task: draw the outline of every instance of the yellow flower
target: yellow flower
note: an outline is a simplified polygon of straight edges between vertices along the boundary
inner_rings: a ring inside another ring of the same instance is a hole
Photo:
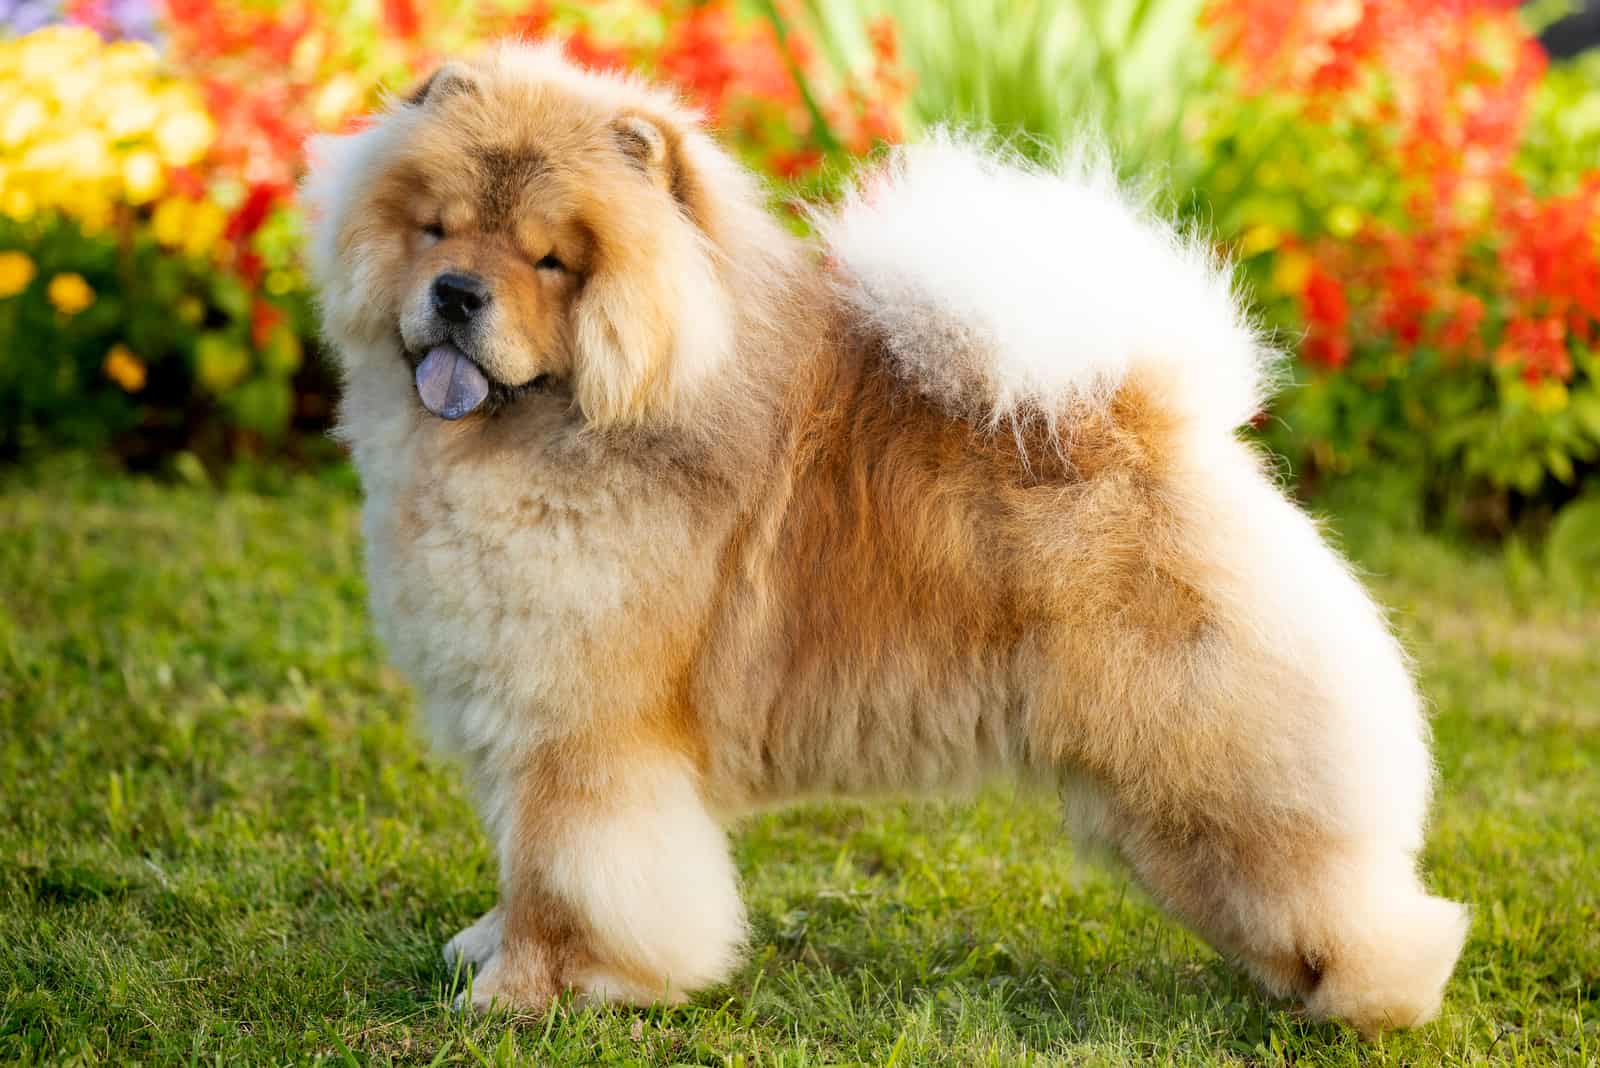
[[[296,277],[293,272],[282,269],[275,269],[268,272],[264,281],[264,287],[269,294],[276,296],[282,296],[292,291],[296,284]]]
[[[160,161],[154,152],[147,150],[136,150],[125,157],[122,162],[122,176],[128,202],[135,205],[147,203],[161,193],[164,182],[164,176]]]
[[[114,220],[114,206],[104,195],[87,194],[63,203],[62,207],[77,220],[78,229],[86,236],[95,236],[109,230]]]
[[[47,288],[47,296],[50,302],[57,310],[66,315],[75,315],[90,306],[95,298],[95,293],[81,275],[69,272],[53,276]]]
[[[173,166],[186,166],[199,160],[210,147],[215,131],[211,118],[198,108],[187,106],[164,117],[154,130],[157,147],[164,161]]]
[[[119,75],[145,75],[153,71],[158,64],[159,56],[156,50],[146,42],[128,40],[109,44],[103,50],[101,63],[104,73]]]
[[[313,115],[318,126],[325,129],[334,127],[345,117],[359,109],[365,93],[365,86],[361,80],[350,74],[343,74],[331,79],[315,97],[313,103]]]
[[[296,81],[314,81],[326,51],[324,34],[308,33],[300,38],[291,52],[289,68]]]
[[[107,353],[102,369],[105,374],[127,392],[132,393],[140,391],[146,383],[146,367],[123,343],[115,343]]]
[[[68,68],[56,71],[48,83],[49,89],[57,101],[71,113],[90,103],[99,87],[97,74],[92,65],[94,61],[89,59],[90,67]]]
[[[2,251],[0,255],[0,298],[15,296],[25,290],[35,276],[36,270],[34,263],[27,254],[19,251]]]
[[[1247,258],[1276,247],[1282,242],[1282,235],[1278,228],[1270,224],[1262,223],[1251,227],[1244,235],[1240,244],[1239,252],[1241,256]]]
[[[201,335],[196,344],[196,368],[197,378],[211,393],[219,395],[228,391],[241,382],[250,374],[250,353],[240,346],[229,341],[222,333],[208,332]]]
[[[87,27],[56,25],[39,30],[20,39],[19,44],[21,49],[18,70],[22,80],[38,84],[49,84],[61,71],[69,71],[93,60],[96,53],[103,45],[101,38]]]
[[[15,97],[0,115],[0,146],[10,149],[20,146],[46,125],[48,111],[40,100],[33,96],[23,95]]]
[[[4,191],[0,199],[0,212],[17,222],[26,222],[34,216],[37,207],[33,198],[25,189],[12,188]]]
[[[188,228],[188,221],[190,213],[190,202],[181,197],[170,197],[159,204],[154,211],[151,221],[151,229],[158,242],[166,247],[175,248],[183,244]]]
[[[1348,238],[1354,235],[1360,228],[1362,221],[1361,213],[1355,206],[1346,203],[1335,206],[1328,214],[1326,221],[1329,231],[1338,238]]]
[[[188,226],[183,239],[183,246],[189,254],[198,257],[210,252],[221,238],[226,228],[227,214],[216,204],[208,200],[195,202],[187,220]]]
[[[1312,257],[1298,249],[1279,254],[1274,265],[1271,281],[1272,287],[1280,293],[1291,294],[1300,292],[1304,287],[1310,275],[1313,264]]]
[[[119,141],[147,134],[160,119],[161,111],[155,99],[143,83],[129,82],[117,89],[115,98],[109,102],[103,120],[103,126],[108,136],[113,140]]]
[[[1531,406],[1537,413],[1546,414],[1560,411],[1567,406],[1569,399],[1568,389],[1561,381],[1554,379],[1545,379],[1532,391]]]
[[[100,182],[113,173],[113,162],[110,150],[104,139],[94,131],[86,129],[73,133],[59,143],[59,149],[65,165],[59,168],[87,182]]]

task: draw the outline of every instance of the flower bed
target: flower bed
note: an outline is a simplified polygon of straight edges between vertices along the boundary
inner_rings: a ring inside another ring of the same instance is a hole
[[[1509,497],[1570,497],[1600,455],[1600,365],[1592,351],[1600,324],[1600,176],[1595,155],[1572,151],[1590,133],[1559,129],[1549,114],[1555,105],[1580,104],[1588,89],[1566,78],[1547,78],[1546,58],[1511,4],[1498,0],[1394,0],[1344,5],[1284,5],[1265,0],[1214,0],[1205,12],[1231,93],[1214,101],[1202,153],[1215,163],[1206,180],[1223,232],[1236,235],[1254,278],[1280,323],[1301,334],[1299,385],[1284,396],[1273,438],[1306,475],[1348,471],[1379,460],[1410,467],[1441,504],[1477,498],[1504,509]]]
[[[840,160],[898,136],[907,79],[899,68],[892,24],[876,23],[872,64],[844,73],[826,65],[794,18],[750,16],[731,0],[503,3],[384,1],[371,16],[330,0],[244,5],[216,0],[168,0],[157,19],[149,6],[135,3],[34,4],[11,13],[18,29],[55,18],[66,22],[0,41],[0,405],[0,455],[40,446],[114,444],[128,456],[158,458],[178,448],[219,456],[300,450],[318,439],[286,431],[324,427],[331,413],[333,387],[326,365],[303,359],[303,345],[316,334],[297,254],[298,222],[293,195],[307,135],[356,123],[386,90],[403,89],[448,54],[503,34],[554,38],[589,66],[634,68],[675,83],[716,124],[746,161],[810,194],[825,186]],[[127,36],[159,33],[159,48]]]
[[[307,134],[344,126],[448,54],[504,33],[557,37],[580,62],[639,70],[680,85],[742,157],[790,195],[825,196],[846,163],[917,122],[894,21],[839,4],[802,5],[792,0],[543,0],[226,3],[219,0],[74,0],[62,6],[36,0],[11,6],[13,29],[52,19],[71,23],[0,41],[0,450],[114,440],[125,453],[295,451],[329,416],[333,391],[324,365],[301,354],[314,332],[299,267],[293,190]],[[1576,493],[1600,462],[1600,366],[1592,352],[1600,313],[1600,106],[1582,69],[1552,69],[1508,0],[1368,0],[1283,4],[1268,0],[1206,0],[1199,20],[1212,66],[1183,103],[1170,171],[1221,243],[1241,256],[1265,315],[1297,353],[1296,378],[1262,431],[1308,481],[1380,464],[1414,474],[1417,491],[1446,506],[1485,502],[1501,522],[1520,501],[1556,504]],[[1093,76],[1119,57],[1110,39],[1093,41]],[[842,9],[859,23],[849,49],[834,37]],[[983,114],[981,77],[944,83],[974,86],[971,114]],[[1158,4],[1190,20],[1194,0]],[[1128,76],[1106,77],[1126,95]]]

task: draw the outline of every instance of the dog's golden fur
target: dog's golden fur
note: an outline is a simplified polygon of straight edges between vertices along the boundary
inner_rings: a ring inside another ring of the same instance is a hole
[[[1406,667],[1376,608],[1231,430],[1238,416],[1201,410],[1209,377],[1144,350],[1056,392],[1014,389],[1013,352],[929,291],[904,321],[879,267],[873,231],[840,232],[820,255],[766,216],[758,189],[669,96],[631,81],[579,72],[545,49],[508,47],[443,70],[360,135],[321,143],[306,194],[316,214],[312,259],[348,383],[341,423],[363,477],[373,605],[385,641],[417,685],[435,733],[465,757],[501,861],[501,904],[446,948],[477,968],[473,997],[539,1008],[568,988],[600,1000],[676,999],[727,976],[737,960],[744,920],[721,827],[750,809],[800,796],[938,790],[1006,773],[1062,791],[1075,826],[1117,850],[1156,898],[1273,990],[1369,1030],[1431,1017],[1462,941],[1464,912],[1424,892],[1413,867],[1431,779],[1422,720]],[[422,350],[441,336],[427,293],[444,270],[481,277],[493,303],[462,344],[495,388],[486,407],[452,423],[423,410],[411,379]],[[1230,363],[1247,393],[1259,385],[1252,351]]]

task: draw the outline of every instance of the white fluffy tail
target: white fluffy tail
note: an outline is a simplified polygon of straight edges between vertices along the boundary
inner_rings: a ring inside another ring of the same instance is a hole
[[[943,132],[920,144],[895,150],[883,172],[875,172],[851,193],[836,214],[815,220],[841,275],[844,296],[881,340],[897,373],[951,412],[993,424],[1038,416],[1052,421],[1074,404],[1106,402],[1130,373],[1138,373],[1158,402],[1191,429],[1227,433],[1253,417],[1265,399],[1275,355],[1245,315],[1227,268],[1206,243],[1160,219],[1122,185],[1102,153],[1070,151],[1052,168],[1036,167]]]

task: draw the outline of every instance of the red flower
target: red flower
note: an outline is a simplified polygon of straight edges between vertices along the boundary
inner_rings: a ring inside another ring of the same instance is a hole
[[[660,72],[686,91],[715,118],[722,112],[724,99],[739,74],[731,46],[730,12],[724,4],[709,3],[694,7],[670,29],[668,41],[659,59]]]
[[[813,172],[823,163],[823,154],[815,148],[808,147],[803,149],[782,151],[772,154],[766,162],[775,176],[786,179],[794,179]]]
[[[382,8],[383,22],[390,33],[407,40],[416,37],[421,27],[421,18],[413,0],[383,0]]]
[[[245,251],[237,258],[236,269],[241,279],[249,286],[254,286],[259,280],[263,272],[265,264],[260,255],[252,251]]]
[[[877,15],[869,21],[867,29],[873,53],[879,63],[889,67],[897,66],[900,61],[897,24],[890,15]]]
[[[273,332],[284,319],[284,313],[274,305],[265,300],[258,298],[252,302],[250,328],[252,342],[256,349],[264,349],[271,337]]]
[[[1487,351],[1531,377],[1572,375],[1571,345],[1589,345],[1600,319],[1600,172],[1591,172],[1575,192],[1554,196],[1536,195],[1515,167],[1533,95],[1546,64],[1543,51],[1521,23],[1512,0],[1349,0],[1287,4],[1272,0],[1208,0],[1204,16],[1219,55],[1234,69],[1247,93],[1270,90],[1307,125],[1357,148],[1365,168],[1395,189],[1389,197],[1366,204],[1354,239],[1309,232],[1297,243],[1316,263],[1300,294],[1308,362],[1337,367],[1352,357],[1352,337],[1386,359],[1428,346],[1451,358],[1477,358]]]
[[[1343,285],[1320,266],[1313,266],[1301,295],[1301,301],[1308,328],[1304,351],[1307,360],[1332,368],[1342,367],[1348,360],[1350,349],[1347,331],[1349,309]]]
[[[245,200],[229,219],[223,237],[232,242],[238,242],[251,236],[261,227],[278,199],[286,192],[285,188],[268,183],[259,183],[251,188]]]

